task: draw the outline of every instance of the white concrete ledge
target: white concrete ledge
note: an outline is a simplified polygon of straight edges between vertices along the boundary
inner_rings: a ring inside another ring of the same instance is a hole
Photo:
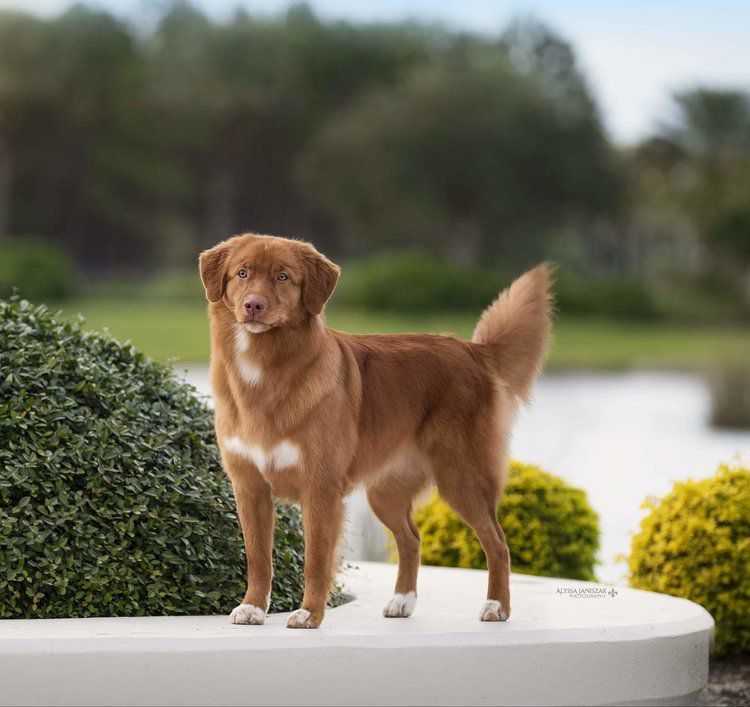
[[[349,571],[347,584],[357,600],[329,612],[322,628],[314,631],[284,629],[285,615],[270,615],[265,626],[234,626],[224,617],[167,617],[0,621],[0,704],[5,705],[277,705],[396,705],[689,704],[706,683],[713,621],[707,612],[689,601],[617,587],[616,597],[595,589],[601,585],[513,575],[513,615],[507,623],[479,623],[477,614],[484,599],[486,572],[422,567],[416,614],[408,619],[384,619],[381,609],[391,594],[396,566],[361,562],[358,569]]]

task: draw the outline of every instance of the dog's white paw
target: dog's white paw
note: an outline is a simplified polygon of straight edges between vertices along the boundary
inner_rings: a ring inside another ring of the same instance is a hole
[[[487,600],[482,607],[479,617],[481,621],[506,621],[508,618],[508,613],[504,610],[500,601],[496,600]]]
[[[402,618],[411,616],[416,606],[416,593],[412,591],[405,594],[396,593],[387,603],[383,611],[383,616],[391,618]]]
[[[260,608],[251,604],[240,604],[231,611],[230,618],[230,622],[234,624],[253,625],[260,625],[264,624],[265,618],[265,612]]]
[[[287,621],[286,628],[302,628],[309,629],[318,627],[319,623],[314,621],[309,611],[301,608],[290,615]]]

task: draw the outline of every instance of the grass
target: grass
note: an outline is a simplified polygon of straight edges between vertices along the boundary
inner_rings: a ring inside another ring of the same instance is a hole
[[[750,327],[671,324],[660,322],[625,322],[561,318],[555,324],[555,338],[547,368],[558,369],[594,369],[611,370],[645,367],[697,369],[721,362],[750,360]],[[107,329],[119,340],[128,340],[149,355],[160,360],[175,359],[181,363],[207,362],[209,355],[208,321],[203,302],[160,301],[90,298],[67,303],[63,310],[67,317],[79,312],[86,318],[85,328],[97,330]],[[405,315],[333,309],[328,314],[328,325],[346,331],[368,333],[407,332],[452,333],[469,338],[479,313],[453,314]]]

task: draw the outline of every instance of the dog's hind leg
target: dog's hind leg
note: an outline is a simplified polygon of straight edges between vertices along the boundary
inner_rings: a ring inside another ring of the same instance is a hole
[[[385,526],[393,533],[396,543],[398,555],[398,575],[393,597],[387,603],[383,611],[385,617],[394,618],[409,617],[413,612],[416,605],[417,578],[420,561],[421,538],[412,516],[414,498],[424,489],[427,481],[425,477],[412,471],[404,474],[391,473],[379,479],[377,484],[367,489],[368,501],[374,513]]]
[[[435,460],[435,476],[439,493],[443,498],[475,532],[485,553],[489,573],[487,599],[481,609],[479,618],[483,621],[506,621],[510,615],[510,555],[505,536],[497,518],[497,504],[500,493],[500,472],[496,465],[506,463],[498,455],[490,454],[485,458],[463,454],[457,454],[452,450],[452,455],[440,455],[440,460]]]

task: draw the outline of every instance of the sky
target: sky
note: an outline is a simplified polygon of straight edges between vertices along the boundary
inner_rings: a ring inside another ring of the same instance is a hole
[[[412,19],[495,35],[514,17],[532,16],[544,22],[573,44],[580,64],[601,109],[608,132],[615,141],[628,145],[646,136],[668,118],[673,92],[701,85],[750,90],[750,0],[618,0],[308,0],[319,17],[357,21],[393,21]],[[284,11],[290,0],[192,0],[194,4],[216,19],[226,19],[237,5],[268,16]],[[167,4],[169,0],[88,0],[89,4],[101,6],[121,15],[144,16]],[[0,6],[51,15],[67,7],[71,0],[0,0]]]

